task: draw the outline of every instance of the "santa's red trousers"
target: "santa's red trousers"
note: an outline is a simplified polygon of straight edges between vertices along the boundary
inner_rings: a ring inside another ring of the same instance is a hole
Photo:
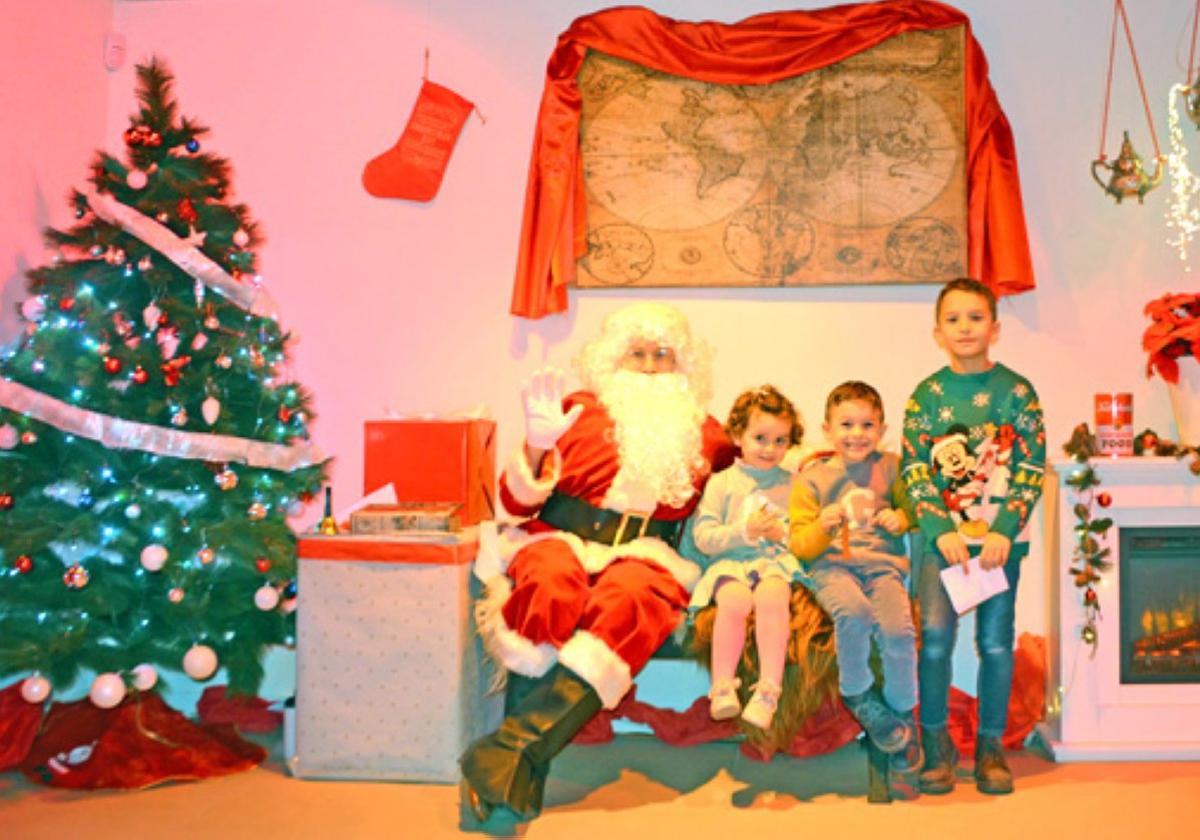
[[[674,629],[689,600],[688,594],[669,572],[647,560],[631,557],[617,558],[598,573],[589,576],[568,544],[552,539],[534,543],[517,552],[507,570],[515,585],[502,610],[507,626],[535,644],[549,643],[558,649],[578,631],[586,631],[601,640],[629,666],[631,674],[637,674]]]

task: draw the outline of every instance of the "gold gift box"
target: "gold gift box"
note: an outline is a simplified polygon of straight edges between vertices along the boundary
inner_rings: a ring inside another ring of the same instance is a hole
[[[387,534],[417,531],[426,531],[454,533],[460,530],[461,524],[460,520],[461,504],[446,502],[407,502],[394,504],[372,504],[352,513],[350,518],[351,534]]]

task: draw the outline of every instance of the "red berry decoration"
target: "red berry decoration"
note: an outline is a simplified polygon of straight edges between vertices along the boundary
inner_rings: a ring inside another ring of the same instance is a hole
[[[190,224],[196,221],[198,217],[195,208],[190,199],[184,198],[178,204],[176,210],[177,215],[181,220]]]
[[[113,375],[119,373],[122,368],[122,361],[118,358],[109,356],[104,358],[103,363],[104,369],[108,374]]]
[[[7,510],[12,508],[14,504],[14,497],[8,493],[0,493],[0,510]]]
[[[19,574],[27,574],[33,569],[33,562],[31,557],[23,554],[16,557],[13,563],[13,566]]]
[[[1097,600],[1097,595],[1094,589],[1088,587],[1084,593],[1084,603],[1088,606],[1092,606],[1096,604]]]
[[[161,313],[158,317],[157,322],[160,327],[165,326],[169,324],[169,316],[165,313]]]
[[[133,382],[140,385],[145,384],[148,380],[149,376],[147,371],[139,365],[135,369],[131,374],[131,378]]]
[[[285,405],[280,405],[278,412],[278,417],[281,422],[285,423],[289,422],[293,414],[292,410]]]
[[[256,557],[255,566],[257,571],[264,574],[269,571],[271,567],[271,562],[267,557]]]
[[[65,297],[60,299],[59,304],[58,304],[61,311],[68,311],[74,306],[74,298],[70,297]]]
[[[1112,498],[1110,494],[1106,492],[1101,492],[1096,499],[1097,503],[1103,508],[1108,508],[1112,503]]]

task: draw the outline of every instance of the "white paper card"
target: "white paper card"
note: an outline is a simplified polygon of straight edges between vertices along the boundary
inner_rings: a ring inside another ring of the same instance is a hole
[[[1010,589],[1002,567],[997,567],[986,570],[982,569],[978,556],[973,556],[968,561],[969,570],[965,571],[961,565],[954,565],[940,571],[940,575],[945,589],[956,612],[961,615],[993,596]]]

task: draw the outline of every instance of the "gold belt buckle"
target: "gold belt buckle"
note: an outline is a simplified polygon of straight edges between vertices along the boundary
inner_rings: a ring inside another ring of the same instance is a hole
[[[640,527],[637,532],[636,538],[644,537],[648,528],[653,512],[651,511],[645,512],[633,510],[622,512],[612,545],[618,545],[624,542],[623,538],[631,516],[641,518],[642,522]]]

